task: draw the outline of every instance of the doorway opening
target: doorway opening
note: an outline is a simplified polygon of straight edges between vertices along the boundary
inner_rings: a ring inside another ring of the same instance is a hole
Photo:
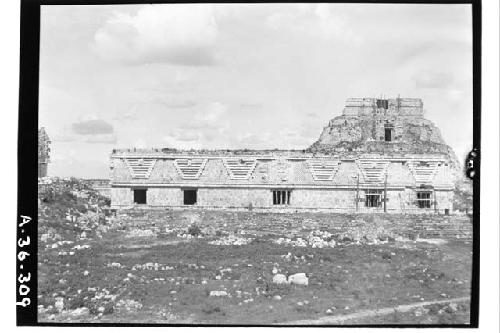
[[[134,203],[137,204],[146,204],[147,202],[147,190],[145,189],[134,189],[133,191],[134,199]]]
[[[186,205],[195,205],[197,202],[197,189],[184,189],[183,192],[183,204]]]
[[[417,203],[419,208],[431,208],[431,196],[432,192],[430,191],[421,191],[417,192]]]
[[[394,126],[390,123],[386,123],[384,126],[384,134],[385,134],[384,138],[386,142],[390,142],[393,141],[393,136]]]
[[[379,189],[367,189],[365,193],[365,206],[368,207],[380,207],[382,203],[382,198],[383,190]]]

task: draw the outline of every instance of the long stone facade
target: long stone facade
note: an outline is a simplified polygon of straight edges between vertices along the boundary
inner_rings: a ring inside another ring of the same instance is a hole
[[[235,209],[287,211],[377,212],[400,213],[434,213],[446,214],[452,211],[455,166],[446,149],[435,149],[428,153],[412,153],[411,148],[397,149],[403,144],[409,145],[409,135],[416,136],[417,131],[409,123],[425,123],[431,131],[410,144],[431,140],[436,144],[446,147],[439,134],[422,117],[422,102],[416,99],[388,100],[350,99],[346,104],[343,115],[332,120],[328,126],[340,131],[325,134],[325,130],[317,143],[305,150],[227,150],[115,149],[111,155],[111,206],[116,209],[145,208],[176,208]],[[384,149],[356,149],[368,143],[382,145]],[[371,129],[361,128],[359,122],[371,123]],[[350,142],[358,144],[352,149],[345,144]],[[416,118],[407,122],[406,117]],[[327,149],[323,152],[318,147]]]

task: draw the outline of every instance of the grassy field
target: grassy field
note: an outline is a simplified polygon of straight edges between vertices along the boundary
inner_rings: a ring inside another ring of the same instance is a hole
[[[466,239],[428,240],[411,237],[398,226],[403,220],[434,219],[439,217],[416,217],[385,215],[311,214],[280,214],[248,212],[185,211],[132,212],[114,215],[104,209],[109,204],[108,200],[77,180],[58,180],[39,188],[38,321],[43,322],[238,324],[282,324],[290,321],[310,320],[427,301],[441,301],[470,295],[471,243]],[[416,308],[409,312],[353,319],[342,324],[461,324],[469,322],[469,306],[467,302],[459,304],[451,302]],[[304,272],[308,278],[308,285],[272,283],[276,274],[288,275]],[[440,223],[448,223],[456,217],[449,217]]]
[[[443,300],[470,295],[471,243],[467,240],[456,239],[443,241],[410,240],[383,228],[384,217],[369,217],[334,214],[291,214],[167,211],[145,214],[107,216],[98,210],[100,197],[83,198],[69,196],[65,199],[42,201],[40,205],[39,228],[38,312],[40,322],[89,322],[227,324],[275,324],[295,320],[320,318],[425,301]],[[452,303],[420,308],[410,312],[362,319],[346,323],[381,324],[391,323],[408,324],[461,324],[469,322],[469,305]],[[297,273],[306,273],[309,285],[277,284],[272,282],[275,274],[291,275]],[[333,226],[340,220],[353,222],[357,227],[341,232]]]

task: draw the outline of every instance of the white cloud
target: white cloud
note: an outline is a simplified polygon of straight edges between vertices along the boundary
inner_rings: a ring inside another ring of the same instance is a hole
[[[142,149],[145,148],[146,148],[146,141],[143,139],[139,139],[134,142],[133,147]]]
[[[169,138],[173,139],[177,141],[187,142],[198,141],[201,137],[200,132],[193,130],[186,129],[180,128],[176,128],[169,131],[168,136],[164,137],[164,140],[168,141],[168,137]]]
[[[227,110],[227,107],[223,104],[218,102],[214,102],[209,105],[204,111],[197,113],[196,118],[198,121],[207,124],[213,124],[219,122],[220,119]]]
[[[94,143],[109,144],[113,144],[117,143],[117,138],[115,134],[98,134],[100,135],[95,135],[86,137],[85,140],[86,143]]]
[[[168,135],[163,137],[163,141],[170,145],[171,147],[184,149],[206,147],[208,142],[214,141],[218,139],[226,139],[226,131],[229,127],[229,123],[224,117],[227,111],[227,106],[219,102],[213,102],[195,113],[189,122],[184,123],[177,127],[169,131]]]
[[[272,133],[266,132],[257,133],[247,132],[246,133],[242,133],[238,135],[234,138],[235,148],[259,149],[274,148],[273,141],[273,137]]]
[[[294,33],[299,33],[321,38],[325,40],[335,39],[341,41],[348,41],[351,43],[360,43],[359,36],[354,35],[351,31],[348,25],[348,21],[345,16],[341,15],[334,10],[332,4],[318,4],[316,5],[307,5],[287,7],[282,7],[283,9],[268,16],[266,20],[267,25],[273,29],[281,31],[290,31]]]
[[[197,104],[195,101],[187,99],[174,99],[176,98],[165,101],[163,101],[163,103],[166,107],[174,109],[183,108],[190,108],[196,106]]]
[[[63,133],[54,135],[51,141],[54,142],[72,142],[76,140],[76,136],[72,135],[66,133]]]
[[[133,64],[156,62],[161,62],[185,65],[210,65],[215,62],[214,53],[214,47],[217,37],[217,25],[213,9],[210,5],[193,5],[178,4],[169,6],[155,5],[148,5],[141,8],[136,15],[117,13],[112,17],[95,33],[93,46],[96,53],[104,59],[117,60],[124,63]]]
[[[113,118],[113,120],[122,121],[131,121],[136,120],[138,119],[138,115],[136,110],[128,110],[130,111],[121,112],[117,112]]]
[[[417,89],[441,89],[449,87],[455,85],[455,79],[453,73],[449,72],[425,72],[415,77],[415,85]]]
[[[89,135],[110,134],[114,132],[113,126],[104,120],[100,119],[92,119],[90,120],[85,120],[76,122],[72,124],[72,129],[76,134],[85,135]]]
[[[227,110],[227,106],[221,103],[217,102],[213,102],[208,105],[195,113],[190,121],[182,125],[181,128],[185,129],[202,130],[218,130],[222,132],[229,126],[228,122],[225,120],[224,116]]]
[[[163,137],[163,140],[167,148],[184,149],[200,149],[202,148],[202,144],[199,140],[193,141],[188,141],[182,140],[171,135],[170,135]]]
[[[345,26],[345,22],[339,17],[334,16],[330,10],[330,4],[318,4],[315,10],[315,14],[318,19],[318,24],[319,30],[324,38],[328,39],[333,38],[339,36],[344,33],[343,28]]]
[[[71,124],[71,126],[64,126],[60,131],[55,133],[52,138],[52,142],[63,143],[73,142],[77,143],[79,142],[97,144],[114,144],[118,141],[112,125],[101,119],[97,119],[94,115],[88,115],[86,116],[79,117],[79,121]]]

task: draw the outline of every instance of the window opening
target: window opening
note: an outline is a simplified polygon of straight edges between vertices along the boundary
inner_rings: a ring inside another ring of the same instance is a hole
[[[291,194],[291,190],[273,190],[273,205],[289,205],[290,203]]]
[[[382,99],[377,99],[377,108],[389,109],[388,108],[388,100]]]

